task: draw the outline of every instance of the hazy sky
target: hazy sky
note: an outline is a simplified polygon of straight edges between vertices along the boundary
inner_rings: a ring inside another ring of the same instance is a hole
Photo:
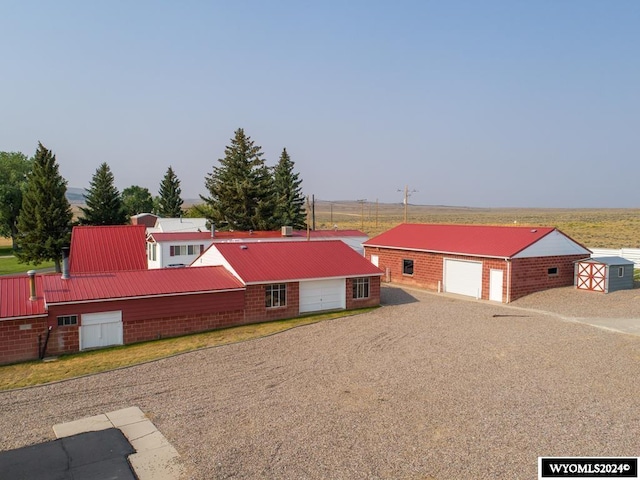
[[[263,148],[268,165],[274,165],[285,146],[303,180],[304,193],[326,200],[363,199],[400,203],[405,184],[413,191],[411,203],[484,207],[640,207],[640,0],[378,1],[333,0],[190,1],[0,1],[0,63],[0,150],[34,154],[38,141],[53,150],[70,187],[86,187],[101,162],[108,162],[120,190],[133,184],[148,187],[154,195],[169,164],[182,181],[183,199],[205,194],[204,178],[218,163],[238,126]]]

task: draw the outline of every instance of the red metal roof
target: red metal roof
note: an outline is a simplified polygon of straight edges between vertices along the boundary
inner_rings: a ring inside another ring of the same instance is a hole
[[[211,249],[217,249],[246,284],[342,277],[377,276],[383,272],[339,239],[328,241],[296,242],[272,242],[220,243],[212,245]]]
[[[418,224],[402,224],[362,243],[366,247],[377,247],[445,253],[506,258],[510,258],[555,230],[553,227],[492,226],[478,225]]]
[[[149,234],[149,237],[157,242],[170,241],[181,241],[208,240],[210,241],[214,239],[211,236],[210,232],[155,232]]]
[[[70,259],[70,273],[106,272],[138,270],[147,270],[146,238],[144,225],[121,225],[117,226],[77,226],[73,228],[71,240]]]
[[[42,283],[39,276],[36,276],[36,300],[30,301],[30,286],[27,274],[19,276],[0,276],[0,319],[5,320],[15,318],[46,315],[42,290]]]
[[[125,271],[102,273],[90,273],[72,274],[70,279],[63,280],[60,275],[46,275],[41,277],[42,289],[47,304],[72,303],[95,301],[99,300],[200,293],[216,291],[240,289],[245,288],[236,278],[223,267],[203,267],[201,268],[179,268],[136,271]]]
[[[281,231],[255,231],[251,232],[241,231],[216,231],[213,238],[209,232],[151,232],[148,237],[158,242],[171,241],[208,240],[216,241],[242,239],[293,239],[297,240],[306,239],[307,235],[307,230],[294,230],[290,236],[283,236]],[[366,234],[357,230],[317,230],[309,232],[312,239],[335,239],[343,237],[367,237]]]

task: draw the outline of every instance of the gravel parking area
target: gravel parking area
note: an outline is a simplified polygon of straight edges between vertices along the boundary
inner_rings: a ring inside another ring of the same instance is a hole
[[[537,479],[537,456],[640,456],[640,336],[614,333],[529,310],[550,307],[546,296],[515,302],[521,309],[410,290],[384,287],[384,307],[370,313],[306,326],[267,338],[195,352],[131,368],[35,388],[0,393],[0,451],[53,439],[52,424],[138,405],[180,453],[191,478],[358,479]]]

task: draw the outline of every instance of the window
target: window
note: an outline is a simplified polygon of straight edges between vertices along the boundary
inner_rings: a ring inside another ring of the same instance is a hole
[[[193,255],[201,254],[204,250],[204,245],[171,245],[170,248],[170,256]]]
[[[157,244],[155,243],[154,242],[151,246],[151,259],[152,261],[156,261],[157,258],[156,257]]]
[[[360,299],[369,298],[369,294],[370,280],[368,276],[363,278],[353,278],[353,299]]]
[[[548,275],[551,276],[557,276],[558,274],[558,267],[550,267],[552,268],[548,268]]]
[[[274,284],[272,285],[268,285],[265,287],[266,299],[265,304],[267,308],[281,307],[286,306],[286,284]]]
[[[410,259],[404,259],[403,262],[403,274],[406,275],[413,275],[414,271],[414,261]]]
[[[624,266],[619,266],[618,269],[618,277],[624,277]]]
[[[58,326],[64,326],[77,325],[77,315],[68,315],[66,316],[61,316],[57,317]]]

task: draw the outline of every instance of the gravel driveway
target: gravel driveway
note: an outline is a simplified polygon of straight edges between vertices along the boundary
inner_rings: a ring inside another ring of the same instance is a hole
[[[640,337],[611,332],[532,311],[414,291],[384,287],[384,307],[370,313],[306,326],[267,338],[191,353],[136,367],[40,387],[0,393],[0,451],[52,439],[52,424],[138,405],[181,454],[190,478],[359,479],[537,479],[537,456],[640,456]],[[549,299],[545,297],[535,305],[535,298],[513,303],[523,308],[542,308]],[[587,297],[599,303],[607,296]]]

